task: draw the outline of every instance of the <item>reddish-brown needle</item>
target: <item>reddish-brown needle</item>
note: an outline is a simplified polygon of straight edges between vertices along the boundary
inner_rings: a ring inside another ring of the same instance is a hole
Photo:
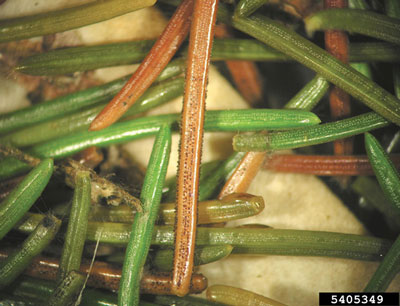
[[[334,30],[327,30],[325,33],[325,47],[327,51],[340,60],[345,63],[348,63],[348,36],[344,31]],[[349,116],[351,112],[350,105],[350,96],[340,88],[334,86],[331,90],[329,96],[331,114],[333,119],[338,119]],[[334,142],[334,153],[337,155],[341,155],[352,154],[353,150],[353,138],[347,138],[342,140],[338,140]],[[348,6],[347,0],[325,0],[324,5],[325,9],[336,8],[347,8]]]
[[[225,61],[228,70],[229,70],[236,87],[245,100],[252,106],[260,104],[263,94],[262,87],[263,89],[260,73],[255,63],[254,62],[242,60],[230,61]],[[216,25],[215,37],[224,38],[232,36],[229,31],[226,25]]]
[[[260,74],[257,67],[254,62],[248,61],[225,61],[235,84],[238,90],[245,100],[252,106],[259,104],[262,98],[262,87]],[[240,163],[219,193],[218,198],[221,199],[230,194],[235,193],[241,193],[246,192],[250,184],[260,168],[266,154],[262,152],[248,152],[242,159]],[[222,38],[231,37],[232,35],[226,25],[219,25],[215,27],[215,36]]]
[[[121,277],[121,269],[120,267],[103,262],[95,261],[90,271],[90,275],[88,279],[87,285],[91,287],[106,289],[114,291],[118,290]],[[142,293],[155,294],[163,295],[164,294],[171,294],[171,273],[158,273],[144,273],[141,279],[140,289]],[[57,275],[57,271],[59,267],[59,260],[57,259],[40,256],[35,258],[24,272],[25,275],[47,280],[55,280]],[[191,281],[190,288],[190,293],[200,293],[207,288],[207,279],[201,274],[194,274]],[[80,270],[83,273],[88,273],[90,268],[90,264],[82,264]],[[8,256],[8,252],[0,251],[0,259],[4,259]]]
[[[281,172],[286,172],[310,174],[322,176],[336,176],[334,175],[344,176],[373,175],[373,171],[367,156],[364,155],[360,156],[353,155],[343,156],[301,155],[283,155],[277,154],[275,155],[268,155],[265,161],[264,166],[265,169]],[[394,154],[389,156],[398,170],[400,167],[400,154]]]
[[[223,187],[220,192],[218,196],[219,199],[223,198],[228,195],[234,193],[245,193],[254,178],[258,172],[265,158],[265,152],[247,152],[233,173]]]
[[[89,129],[93,131],[102,129],[107,127],[119,119],[129,108],[146,90],[153,82],[169,62],[176,52],[188,33],[190,25],[190,18],[192,14],[194,0],[184,0],[177,9],[163,32],[139,67],[126,84],[116,96],[107,105],[97,116],[93,121]]]
[[[261,104],[263,94],[262,89],[263,88],[259,71],[255,63],[253,62],[242,60],[237,60],[235,61],[226,61],[226,64],[230,72],[234,82],[238,90],[243,97],[251,106],[255,106]]]
[[[94,146],[92,146],[74,155],[73,158],[74,159],[85,166],[92,169],[96,168],[104,159],[104,155],[100,149]]]
[[[196,0],[190,33],[190,37],[183,108],[181,126],[181,132],[177,194],[177,213],[175,231],[175,243],[172,292],[181,297],[188,293],[193,266],[196,226],[199,177],[199,171],[201,156],[205,107],[206,88],[208,76],[208,70],[211,53],[218,2],[218,0]]]

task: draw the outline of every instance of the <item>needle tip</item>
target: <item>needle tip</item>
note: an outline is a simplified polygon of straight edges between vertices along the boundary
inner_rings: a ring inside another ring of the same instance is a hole
[[[104,123],[103,125],[100,120],[97,120],[97,116],[90,125],[89,130],[90,131],[97,131],[102,129],[106,127],[105,125],[104,127]]]

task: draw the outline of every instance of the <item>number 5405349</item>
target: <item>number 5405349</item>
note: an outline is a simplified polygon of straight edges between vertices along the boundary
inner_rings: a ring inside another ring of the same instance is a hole
[[[348,295],[331,295],[331,301],[332,305],[342,305],[346,304],[359,305],[369,305],[374,304],[378,305],[382,303],[383,301],[383,296],[381,295],[373,295],[369,296],[367,295],[363,295],[355,294],[357,295],[350,294]]]

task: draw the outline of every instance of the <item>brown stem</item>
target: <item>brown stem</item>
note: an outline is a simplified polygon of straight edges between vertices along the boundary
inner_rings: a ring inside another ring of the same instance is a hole
[[[373,171],[367,156],[363,155],[359,156],[354,155],[342,156],[302,155],[271,155],[266,158],[263,168],[266,169],[281,172],[302,173],[323,176],[333,176],[337,175],[344,176],[373,175]],[[394,154],[389,156],[396,167],[400,169],[400,154]]]
[[[106,289],[114,291],[118,291],[121,274],[121,269],[120,267],[103,262],[95,261],[90,272],[87,284],[90,287]],[[144,273],[141,280],[141,293],[165,295],[163,294],[171,294],[171,273]],[[24,274],[37,278],[48,280],[56,280],[57,273],[59,266],[59,260],[57,259],[40,256],[35,258],[24,272]],[[207,279],[201,274],[194,274],[190,284],[190,293],[200,293],[206,289],[207,285]],[[82,264],[80,268],[80,272],[87,274],[90,268],[90,264]],[[7,257],[9,252],[0,251],[0,259],[3,260]]]
[[[1,155],[5,157],[12,157],[18,159],[18,160],[27,164],[31,167],[35,167],[36,166],[40,163],[40,159],[27,154],[20,150],[16,148],[10,146],[2,145],[0,143],[0,155]]]
[[[193,11],[193,6],[194,0],[184,0],[177,9],[164,30],[146,57],[127,83],[105,108],[101,111],[93,121],[89,129],[93,131],[105,128],[119,119],[129,108],[146,90],[150,86],[172,58],[188,34],[190,23],[190,17]]]
[[[208,77],[208,70],[211,53],[218,2],[218,0],[196,0],[191,28],[187,67],[184,101],[182,114],[181,131],[177,193],[177,214],[175,230],[175,245],[172,293],[181,296],[188,294],[193,267],[195,239],[197,216],[197,209],[199,178],[205,107],[206,88]]]

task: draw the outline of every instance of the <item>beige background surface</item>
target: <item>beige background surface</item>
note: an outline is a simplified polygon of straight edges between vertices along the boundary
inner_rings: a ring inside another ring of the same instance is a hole
[[[209,278],[209,284],[228,284],[248,289],[293,306],[301,306],[318,305],[318,291],[361,291],[378,265],[374,263],[339,259],[273,256],[246,257],[232,256],[219,262],[205,266],[200,270]],[[313,176],[294,174],[278,174],[262,170],[257,176],[250,188],[249,192],[264,197],[266,204],[265,210],[258,216],[239,222],[232,222],[229,226],[252,222],[261,223],[277,228],[320,230],[360,234],[366,234],[365,230],[349,211],[326,187],[322,182]],[[83,43],[89,44],[136,39],[153,38],[157,36],[166,23],[159,12],[151,8],[136,12],[99,24],[59,35],[60,40],[68,38],[72,45]],[[221,75],[215,69],[211,69],[207,101],[207,109],[222,109],[245,108],[246,104]],[[5,3],[0,11],[0,18],[52,9],[60,6],[71,5],[84,2],[67,0],[48,1],[12,0]],[[226,157],[231,151],[231,134],[205,134],[204,154],[203,161]],[[27,102],[22,89],[15,90],[18,85],[9,80],[1,83],[0,107],[10,105],[10,101],[15,101],[14,106],[20,101],[23,107]],[[152,145],[152,139],[146,139],[126,145],[136,160],[146,167]],[[135,66],[123,67],[97,70],[97,76],[105,81],[121,76],[133,70]],[[180,112],[182,99],[178,99],[151,113]],[[168,175],[176,174],[177,150],[178,137],[174,135],[174,145]],[[400,291],[400,276],[391,286],[392,290]],[[5,92],[9,92],[12,96],[4,96]]]

